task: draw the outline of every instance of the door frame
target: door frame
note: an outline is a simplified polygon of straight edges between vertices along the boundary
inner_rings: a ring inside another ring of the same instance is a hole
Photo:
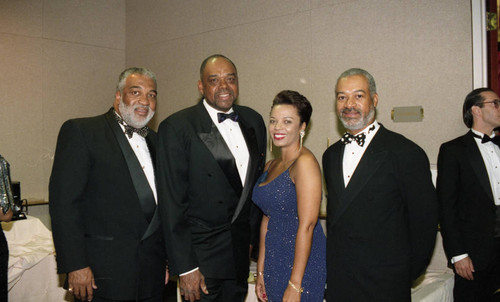
[[[474,89],[488,86],[487,52],[488,50],[487,45],[486,22],[486,0],[471,0],[472,30],[472,47],[473,69],[473,87]]]

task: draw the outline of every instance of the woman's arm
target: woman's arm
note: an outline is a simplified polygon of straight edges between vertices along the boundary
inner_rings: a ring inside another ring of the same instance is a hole
[[[267,227],[269,219],[269,216],[263,215],[260,228],[260,232],[259,253],[257,263],[257,276],[255,289],[257,297],[260,301],[267,301],[266,291],[265,288],[263,275],[264,271],[265,245],[265,239],[267,231]]]
[[[302,280],[309,257],[311,249],[314,229],[317,224],[321,201],[322,191],[321,173],[319,165],[315,157],[309,150],[305,149],[291,168],[290,173],[291,177],[295,184],[297,195],[297,204],[299,224],[296,237],[294,260],[289,284],[285,292],[283,301],[299,301],[302,284]]]

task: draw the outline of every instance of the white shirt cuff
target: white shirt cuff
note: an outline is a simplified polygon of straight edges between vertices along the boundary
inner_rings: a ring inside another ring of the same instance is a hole
[[[465,254],[460,255],[453,257],[452,256],[451,263],[453,264],[469,256],[468,255],[467,253]]]
[[[179,275],[179,276],[183,276],[191,273],[199,269],[199,267],[196,267],[196,268],[184,273],[180,274]]]

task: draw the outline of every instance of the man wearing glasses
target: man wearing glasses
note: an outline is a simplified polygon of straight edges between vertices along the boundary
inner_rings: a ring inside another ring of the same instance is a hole
[[[500,278],[500,160],[499,137],[495,135],[493,129],[500,126],[500,101],[498,95],[492,90],[485,87],[471,91],[467,96],[463,106],[463,118],[465,125],[471,130],[464,135],[442,145],[438,157],[438,166],[437,189],[440,205],[440,217],[441,231],[445,251],[453,267],[455,274],[454,301],[494,301],[493,294],[499,300]]]

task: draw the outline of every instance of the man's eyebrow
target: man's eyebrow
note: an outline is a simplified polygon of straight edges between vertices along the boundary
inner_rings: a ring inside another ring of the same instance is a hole
[[[357,92],[361,92],[366,93],[366,91],[362,89],[358,89],[358,90],[353,91],[353,93]],[[335,95],[341,94],[345,94],[345,92],[343,91],[339,91],[335,93],[337,94]]]
[[[235,73],[227,73],[222,76],[237,76],[237,74]],[[218,77],[221,75],[217,74],[211,74],[213,75],[208,75],[209,78],[214,77]]]

